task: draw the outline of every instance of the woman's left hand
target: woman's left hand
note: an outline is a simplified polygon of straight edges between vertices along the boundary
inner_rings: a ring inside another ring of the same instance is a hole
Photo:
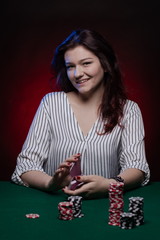
[[[103,197],[106,197],[108,194],[109,183],[113,180],[109,179],[107,179],[103,177],[95,175],[87,175],[89,176],[84,175],[83,176],[79,176],[75,177],[78,182],[83,182],[84,184],[79,188],[73,191],[74,190],[69,190],[68,187],[65,187],[63,190],[65,194],[76,196],[76,195],[84,197],[86,199],[91,199]]]

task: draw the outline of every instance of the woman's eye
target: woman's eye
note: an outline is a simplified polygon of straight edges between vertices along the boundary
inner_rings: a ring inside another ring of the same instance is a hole
[[[68,70],[74,67],[73,65],[70,65],[66,66],[67,69]]]
[[[86,66],[90,65],[92,62],[84,62],[83,65]]]

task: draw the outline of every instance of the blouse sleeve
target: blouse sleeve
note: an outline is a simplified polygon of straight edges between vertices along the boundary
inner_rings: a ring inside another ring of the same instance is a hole
[[[133,102],[132,101],[131,107],[127,109],[125,115],[123,123],[122,139],[121,143],[120,164],[121,168],[121,172],[122,172],[126,169],[131,168],[136,168],[143,171],[145,174],[145,179],[143,183],[141,184],[143,185],[147,184],[149,181],[150,176],[150,172],[148,164],[146,158],[144,142],[144,128],[142,116],[141,112],[137,104]]]
[[[44,164],[47,159],[50,143],[51,134],[50,133],[50,120],[49,115],[47,111],[47,109],[44,103],[44,99],[43,98],[38,109],[36,113],[32,123],[26,139],[21,151],[17,159],[17,164],[14,172],[12,175],[11,180],[16,183],[21,185],[25,185],[20,177],[24,172],[35,170],[39,171],[44,172],[43,167]]]

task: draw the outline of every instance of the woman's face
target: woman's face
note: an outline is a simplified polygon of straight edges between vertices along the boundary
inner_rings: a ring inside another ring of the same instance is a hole
[[[72,84],[77,91],[81,94],[87,95],[92,93],[95,91],[103,91],[103,86],[104,80],[103,82],[104,74],[104,69],[103,69],[98,57],[93,53],[84,47],[80,45],[78,46],[70,49],[65,52],[64,58],[67,71],[67,75]]]

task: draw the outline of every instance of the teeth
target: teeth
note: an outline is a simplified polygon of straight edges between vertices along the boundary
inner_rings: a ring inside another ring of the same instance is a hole
[[[79,80],[81,81],[77,81],[77,83],[83,83],[87,81],[88,80]]]

